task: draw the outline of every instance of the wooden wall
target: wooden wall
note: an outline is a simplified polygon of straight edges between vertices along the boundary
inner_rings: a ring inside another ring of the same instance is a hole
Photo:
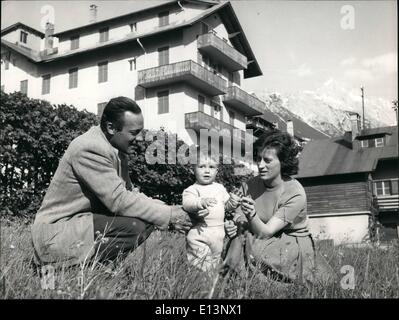
[[[343,213],[365,211],[369,211],[371,206],[371,199],[370,184],[367,179],[366,175],[352,175],[354,176],[330,177],[325,177],[314,179],[304,179],[300,180],[306,191],[308,207],[308,214],[320,214]]]
[[[392,159],[388,160],[379,160],[376,170],[372,174],[373,179],[379,180],[380,179],[384,179],[397,178],[399,177],[398,168],[398,159]]]

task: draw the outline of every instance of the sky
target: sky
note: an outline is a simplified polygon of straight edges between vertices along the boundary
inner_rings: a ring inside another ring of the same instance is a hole
[[[348,90],[360,90],[360,86],[364,86],[366,96],[380,97],[390,101],[398,98],[397,51],[397,2],[381,0],[375,1],[304,1],[232,0],[232,5],[264,75],[242,81],[243,88],[250,92],[263,91],[285,93],[316,90],[332,80]],[[131,1],[17,1],[1,1],[1,29],[19,21],[43,31],[41,26],[50,14],[54,13],[55,31],[59,32],[88,22],[90,4],[96,4],[98,8],[98,21],[159,3],[160,1],[135,0]]]

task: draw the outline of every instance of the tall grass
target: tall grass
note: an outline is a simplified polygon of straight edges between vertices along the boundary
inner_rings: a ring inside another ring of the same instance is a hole
[[[397,244],[392,244],[383,249],[379,247],[368,247],[360,248],[325,246],[317,249],[327,259],[340,278],[345,277],[340,272],[344,265],[352,266],[355,273],[354,289],[343,289],[339,279],[335,285],[317,285],[312,287],[296,284],[286,284],[274,281],[256,270],[241,277],[227,279],[220,276],[215,283],[215,277],[206,275],[192,268],[186,263],[184,236],[158,231],[152,234],[147,241],[125,259],[119,261],[112,269],[110,265],[103,265],[94,260],[73,268],[62,268],[55,270],[55,282],[54,289],[42,289],[40,273],[32,263],[33,255],[28,225],[2,220],[1,224],[0,287],[0,298],[5,299],[205,299],[210,298],[233,299],[308,298],[399,298],[399,248]]]

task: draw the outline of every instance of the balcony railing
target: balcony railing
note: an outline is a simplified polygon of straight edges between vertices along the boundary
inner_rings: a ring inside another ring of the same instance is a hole
[[[254,96],[235,86],[231,86],[227,88],[227,92],[223,98],[224,103],[229,105],[236,109],[242,113],[247,116],[252,116],[259,115],[263,114],[266,107],[265,103]]]
[[[178,62],[138,71],[138,85],[139,85],[145,88],[155,87],[176,82],[183,82],[188,83],[206,93],[212,96],[220,95],[225,93],[227,89],[226,80],[217,75],[198,64],[190,60]]]
[[[376,195],[379,211],[399,211],[399,201],[398,186],[399,178],[390,178],[392,179],[373,180],[373,190],[375,197]]]
[[[210,56],[221,63],[225,65],[232,71],[242,70],[247,68],[247,57],[242,54],[237,50],[231,46],[225,41],[221,39],[212,33],[207,33],[202,35],[198,36],[197,42],[197,46],[200,51],[206,52]]]
[[[245,138],[246,132],[220,120],[215,118],[200,111],[196,112],[188,113],[185,114],[185,129],[192,129],[196,131],[203,129],[213,130],[217,132],[222,136],[227,136],[231,137],[235,140],[239,141],[243,143],[245,142]]]
[[[399,211],[399,195],[387,195],[383,196],[379,196],[377,197],[377,201],[379,209],[379,211]]]
[[[251,117],[247,119],[246,124],[246,128],[248,129],[252,129],[253,131],[254,136],[258,137],[264,133],[269,130],[272,130],[274,126],[261,118],[257,117]]]

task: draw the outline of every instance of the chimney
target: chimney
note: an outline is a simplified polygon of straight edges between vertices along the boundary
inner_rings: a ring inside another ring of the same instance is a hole
[[[93,23],[97,21],[97,6],[93,4],[91,5],[90,6],[90,23]]]
[[[53,47],[53,40],[54,28],[54,24],[53,24],[49,22],[46,23],[45,32],[45,45],[44,49],[47,51],[52,51]]]
[[[352,136],[352,142],[360,133],[361,123],[360,119],[360,115],[358,113],[352,112],[354,113],[350,113],[351,128]]]
[[[293,122],[292,120],[288,120],[286,123],[287,127],[287,133],[289,133],[293,138],[294,136],[294,127]]]

